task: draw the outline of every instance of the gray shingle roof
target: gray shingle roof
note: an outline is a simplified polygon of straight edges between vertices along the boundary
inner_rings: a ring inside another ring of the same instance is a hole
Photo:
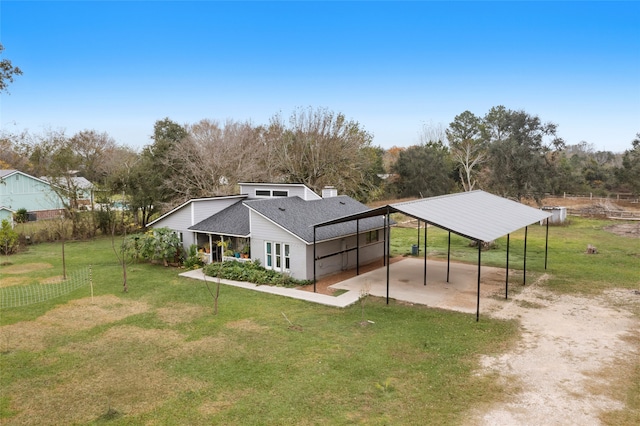
[[[339,196],[323,199],[305,201],[298,197],[277,198],[264,200],[245,201],[244,204],[308,243],[313,243],[313,225],[330,220],[349,215],[363,212],[369,210],[367,206],[347,196]],[[319,241],[332,239],[357,233],[356,221],[317,228],[316,240]],[[384,221],[382,217],[374,217],[360,220],[359,231],[363,232],[384,227]]]
[[[235,236],[248,237],[250,233],[249,210],[240,200],[238,202],[225,209],[190,227],[188,229],[201,232]]]

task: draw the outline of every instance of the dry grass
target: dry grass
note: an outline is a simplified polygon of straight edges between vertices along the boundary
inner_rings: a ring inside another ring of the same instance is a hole
[[[608,367],[588,375],[589,381],[585,388],[594,394],[603,396],[624,403],[626,409],[608,411],[601,414],[600,419],[605,425],[635,425],[640,424],[640,393],[638,393],[640,380],[640,365],[637,352],[625,357],[619,357],[612,361]],[[622,339],[627,341],[640,348],[640,333],[636,331]]]
[[[90,329],[96,326],[120,320],[134,314],[145,312],[150,308],[144,303],[124,300],[112,295],[93,298],[85,298],[72,301],[60,307],[50,311],[33,321],[17,323],[0,327],[0,351],[5,352],[19,350],[39,351],[47,348],[47,341],[54,337]]]
[[[250,319],[244,319],[236,321],[225,323],[225,327],[236,330],[240,330],[256,332],[263,331],[269,327],[259,325]]]
[[[53,268],[53,265],[49,263],[30,263],[26,264],[22,264],[7,266],[2,266],[2,274],[25,274],[43,270]]]
[[[240,391],[223,391],[220,393],[215,401],[206,401],[197,409],[200,413],[206,416],[213,415],[230,408],[238,401],[250,395],[251,391],[249,390],[244,390]]]
[[[209,310],[203,306],[177,303],[172,303],[156,310],[156,314],[160,320],[169,325],[173,325],[185,323],[188,323],[207,314]]]
[[[55,284],[60,283],[64,281],[64,277],[61,275],[57,276],[54,276],[39,280],[40,284]]]
[[[179,393],[204,388],[201,383],[193,379],[175,377],[167,374],[158,363],[170,357],[180,357],[184,352],[181,347],[184,342],[183,336],[173,330],[148,330],[132,326],[118,326],[110,329],[96,339],[87,343],[73,343],[60,348],[61,355],[67,354],[80,361],[71,365],[60,366],[60,371],[55,378],[35,378],[17,381],[6,390],[12,395],[12,410],[19,412],[11,421],[17,424],[57,425],[89,422],[98,418],[111,408],[125,415],[136,415],[152,411]]]
[[[28,277],[4,277],[4,275],[0,281],[0,288],[7,287],[23,285],[27,285],[31,283],[31,279]]]

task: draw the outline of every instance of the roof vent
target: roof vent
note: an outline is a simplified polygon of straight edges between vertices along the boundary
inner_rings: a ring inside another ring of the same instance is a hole
[[[347,204],[343,201],[338,202],[342,205],[343,205]]]
[[[286,209],[282,207],[279,207],[280,212],[281,211],[285,211]]]
[[[336,197],[337,195],[337,189],[333,186],[325,186],[322,190],[322,198],[327,198]]]

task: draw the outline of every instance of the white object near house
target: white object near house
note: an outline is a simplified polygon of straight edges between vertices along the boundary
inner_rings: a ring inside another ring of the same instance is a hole
[[[540,209],[553,215],[548,218],[550,224],[561,224],[565,222],[567,215],[567,207],[551,206],[545,206]],[[540,221],[540,225],[544,225],[547,220]]]

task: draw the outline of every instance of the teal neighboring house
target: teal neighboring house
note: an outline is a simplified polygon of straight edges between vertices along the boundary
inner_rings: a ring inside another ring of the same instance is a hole
[[[16,211],[23,208],[29,212],[31,217],[38,219],[46,219],[56,217],[61,213],[63,206],[61,201],[58,196],[53,190],[50,183],[17,170],[0,170],[0,206],[12,211]]]
[[[3,220],[7,220],[13,228],[13,215],[15,211],[6,207],[0,205],[0,222],[1,224]]]

